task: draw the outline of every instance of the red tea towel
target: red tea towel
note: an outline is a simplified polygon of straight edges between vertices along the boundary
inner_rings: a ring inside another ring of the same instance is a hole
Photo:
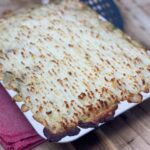
[[[36,133],[36,132],[24,116],[8,94],[2,86],[0,83],[0,144],[7,150],[29,150],[43,142],[45,141]]]

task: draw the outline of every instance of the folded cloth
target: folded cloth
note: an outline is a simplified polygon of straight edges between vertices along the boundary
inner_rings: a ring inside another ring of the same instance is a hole
[[[4,148],[4,149],[9,150],[29,150],[43,142],[44,142],[44,138],[43,140],[36,132],[24,116],[8,94],[1,84],[0,85],[0,142]]]

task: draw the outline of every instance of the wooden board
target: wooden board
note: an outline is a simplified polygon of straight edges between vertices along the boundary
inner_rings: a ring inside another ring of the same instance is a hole
[[[120,9],[122,15],[124,20],[125,26],[125,31],[131,36],[135,39],[139,41],[149,48],[150,48],[150,13],[150,0],[115,0],[115,1]]]
[[[106,124],[94,131],[88,134],[72,143],[64,144],[60,144],[50,143],[46,142],[33,149],[36,150],[91,150],[142,150],[140,149],[146,150],[150,150],[150,108],[150,100],[149,100],[127,112],[109,123]],[[125,24],[125,28],[126,32],[130,34],[133,38],[137,39],[150,48],[150,42],[149,38],[150,34],[150,0],[116,0],[116,2],[119,7],[124,18]],[[4,0],[6,1],[0,0],[0,13],[4,11],[5,9],[12,10],[16,9],[28,4],[29,0]],[[1,146],[0,150],[4,150]],[[17,4],[16,1],[20,1]],[[39,0],[34,0],[37,2]],[[12,5],[12,1],[14,5]]]

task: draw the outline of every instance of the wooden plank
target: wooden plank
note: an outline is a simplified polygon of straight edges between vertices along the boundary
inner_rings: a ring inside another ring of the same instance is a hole
[[[111,123],[108,123],[104,125],[98,130],[101,130],[107,139],[108,140],[109,139],[117,149],[122,150],[132,150],[132,149],[128,143],[126,143],[126,141],[121,137],[117,134],[116,133],[115,129],[114,131],[113,129],[110,124]]]
[[[99,140],[100,150],[110,150],[108,149],[114,150],[118,150],[118,149],[115,145],[105,133],[101,130],[97,130],[96,133],[97,136]]]
[[[134,150],[142,150],[140,149],[148,150],[150,149],[149,145],[144,141],[142,137],[140,137],[140,135],[134,131],[131,127],[126,124],[122,119],[118,117],[119,118],[117,118],[110,124],[112,127],[114,131],[115,129],[116,134],[117,134],[125,140],[128,145],[130,145],[130,147]]]
[[[4,12],[2,11],[12,10],[16,10],[21,8],[32,4],[33,3],[38,3],[42,0],[0,0],[0,13]]]
[[[150,48],[150,44],[149,40],[150,34],[150,2],[146,1],[141,1],[144,3],[140,3],[139,0],[125,0],[127,1],[121,0],[115,0],[116,3],[120,9],[121,13],[122,14],[125,25],[125,30],[130,36],[139,41],[143,43],[146,47]],[[149,8],[148,6],[149,4]],[[146,6],[148,7],[145,7]]]
[[[149,3],[146,5],[141,6],[141,7],[146,14],[150,17],[150,3]]]
[[[97,136],[96,136],[94,132],[90,132],[90,133],[77,140],[73,142],[72,143],[76,150],[101,150],[100,147],[99,140]],[[104,150],[106,150],[105,148]]]
[[[135,3],[133,4],[138,4],[139,6],[146,5],[150,4],[150,1],[148,0],[131,0]]]
[[[133,109],[132,110],[127,112],[127,113],[124,114],[127,116],[122,118],[128,125],[129,126],[139,135],[140,135],[145,142],[150,145],[150,139],[149,141],[150,137],[150,118],[146,113],[142,111],[143,110],[139,108],[141,107],[137,107]]]
[[[150,30],[150,20],[149,16],[146,16],[148,15],[144,13],[143,9],[140,8],[142,7],[139,7],[136,3],[135,4],[133,0],[127,0],[122,2],[124,5],[127,4],[129,5],[125,7],[128,7],[130,11],[128,12],[130,17],[132,17],[133,21],[134,19],[138,20],[139,23],[137,24],[144,24],[146,30],[147,29],[149,32]]]
[[[150,99],[147,101],[146,101],[139,106],[142,110],[144,112],[148,115],[150,116]]]
[[[72,143],[66,144],[62,144],[50,143],[46,142],[34,149],[35,150],[76,150],[74,149],[81,150],[110,150],[108,149],[115,150],[142,150],[140,149],[149,150],[150,148],[149,146],[150,142],[150,100],[142,104],[138,107],[126,113],[125,117],[120,117],[96,130],[96,131],[92,132],[76,141]],[[150,0],[116,0],[117,3],[120,9],[125,21],[125,28],[126,32],[136,39],[140,41],[148,47],[150,48],[150,44],[149,40],[150,34]],[[7,9],[13,9],[19,8],[25,5],[27,5],[30,0],[0,0],[0,11]],[[4,150],[1,146],[0,150]],[[34,0],[37,1],[39,0]]]
[[[64,144],[52,143],[46,142],[33,149],[34,150],[75,150],[75,149],[72,144],[68,143],[69,144]]]

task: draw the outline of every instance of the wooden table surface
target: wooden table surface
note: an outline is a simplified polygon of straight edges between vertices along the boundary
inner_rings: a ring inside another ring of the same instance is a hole
[[[130,110],[120,116],[116,118],[112,121],[91,132],[83,137],[71,143],[63,144],[50,143],[46,142],[33,149],[36,150],[150,150],[150,98],[149,100]],[[120,9],[121,12],[124,19],[125,27],[125,31],[135,39],[141,42],[150,49],[150,0],[115,0]],[[0,0],[0,10],[2,10],[9,5],[10,0],[6,0],[5,1]],[[13,10],[14,7],[10,5]],[[2,150],[1,146],[0,150]],[[11,1],[17,1],[13,0]]]

